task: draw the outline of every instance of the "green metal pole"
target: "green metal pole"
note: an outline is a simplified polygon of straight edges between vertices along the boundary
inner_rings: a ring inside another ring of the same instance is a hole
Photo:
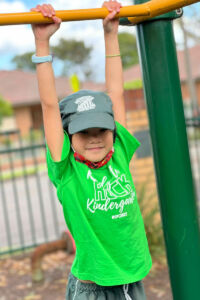
[[[198,217],[189,153],[185,123],[182,99],[175,44],[171,19],[164,19],[156,20],[137,25],[137,31],[141,62],[143,74],[145,96],[147,105],[152,142],[157,182],[161,211],[171,283],[174,300],[200,300],[200,235],[198,223]],[[135,0],[136,5],[145,2],[144,0]]]

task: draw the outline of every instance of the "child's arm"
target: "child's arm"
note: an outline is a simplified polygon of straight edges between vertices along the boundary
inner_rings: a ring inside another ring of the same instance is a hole
[[[115,120],[122,124],[125,128],[126,126],[125,101],[124,100],[123,75],[122,65],[120,56],[112,56],[120,54],[118,39],[118,32],[119,20],[114,18],[116,14],[120,11],[121,4],[115,1],[110,1],[108,2],[104,2],[103,7],[105,7],[109,10],[110,14],[105,18],[103,22],[105,43],[106,64],[105,68],[106,86],[107,92],[111,99],[113,104],[113,108]]]
[[[61,155],[64,135],[61,118],[59,108],[58,99],[56,94],[55,81],[53,70],[51,62],[46,62],[44,63],[40,63],[36,65],[38,84],[40,97],[41,101],[46,142],[50,150],[52,157],[55,161],[59,161],[61,159]],[[55,11],[51,5],[38,5],[37,7],[32,9],[32,11],[39,11],[44,15],[52,18],[55,24],[40,24],[32,25],[33,32],[35,37],[36,53],[37,56],[46,56],[50,54],[49,44],[49,40],[52,35],[57,31],[60,26],[61,20],[55,16]]]

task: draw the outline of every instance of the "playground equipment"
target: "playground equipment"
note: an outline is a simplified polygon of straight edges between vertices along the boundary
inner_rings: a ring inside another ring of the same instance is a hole
[[[197,0],[154,0],[147,2],[144,0],[135,0],[136,5],[120,9],[121,10],[117,17],[128,17],[127,24],[132,24],[141,23],[137,27],[141,64],[143,72],[144,88],[147,105],[152,142],[158,189],[167,254],[173,297],[174,300],[196,300],[200,299],[199,283],[200,281],[200,236],[197,211],[195,200],[195,195],[190,162],[181,91],[175,45],[172,26],[172,20],[177,17],[180,17],[180,12],[168,13],[171,11],[198,2]],[[19,14],[0,14],[0,25],[34,23],[48,23],[52,21],[48,18],[44,18],[40,13],[32,12]],[[96,10],[84,10],[63,12],[55,12],[64,21],[66,21],[104,18],[108,12],[103,8]],[[159,15],[159,18],[154,18]]]
[[[128,17],[129,22],[135,24],[150,19],[154,17],[171,11],[194,3],[199,2],[199,0],[154,0],[141,4],[124,7],[121,8],[120,12],[115,16],[119,18]],[[25,13],[10,13],[0,14],[0,25],[28,24],[39,23],[50,23],[53,21],[47,17],[43,17],[41,13],[37,12],[27,12]],[[75,21],[86,20],[101,19],[105,18],[108,13],[107,8],[100,8],[96,9],[86,9],[76,10],[56,11],[56,15],[64,21]]]

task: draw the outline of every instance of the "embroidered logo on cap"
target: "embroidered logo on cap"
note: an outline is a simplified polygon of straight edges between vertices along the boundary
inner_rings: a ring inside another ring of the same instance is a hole
[[[74,102],[78,105],[77,110],[77,112],[81,112],[91,110],[96,108],[96,105],[91,101],[95,98],[92,96],[84,96],[79,98]]]

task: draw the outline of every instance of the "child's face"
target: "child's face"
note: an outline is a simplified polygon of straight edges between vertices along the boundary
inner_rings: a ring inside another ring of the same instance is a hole
[[[112,149],[113,145],[113,131],[107,129],[97,128],[91,128],[86,130],[76,133],[72,135],[72,145],[75,151],[79,154],[83,156],[88,160],[92,162],[98,162],[102,160],[109,152]]]

